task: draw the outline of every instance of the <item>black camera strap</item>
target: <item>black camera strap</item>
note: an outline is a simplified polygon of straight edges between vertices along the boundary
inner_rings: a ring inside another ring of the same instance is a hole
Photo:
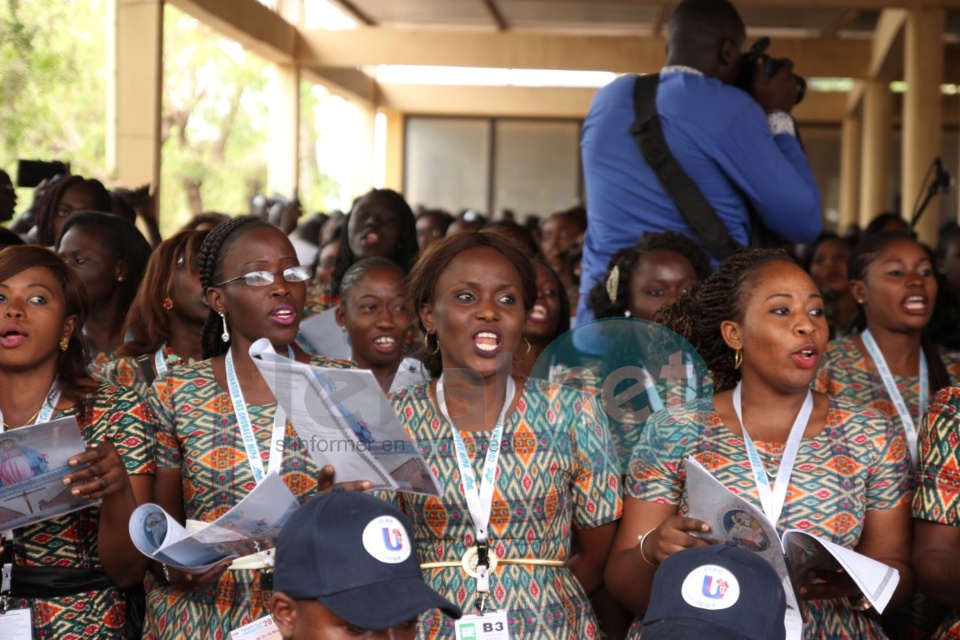
[[[656,101],[659,79],[659,74],[637,76],[634,88],[635,121],[631,127],[631,132],[645,160],[652,169],[688,226],[692,229],[706,249],[716,258],[721,261],[733,254],[740,246],[731,237],[726,226],[692,179],[684,171],[671,153],[664,137],[660,119],[656,109]]]

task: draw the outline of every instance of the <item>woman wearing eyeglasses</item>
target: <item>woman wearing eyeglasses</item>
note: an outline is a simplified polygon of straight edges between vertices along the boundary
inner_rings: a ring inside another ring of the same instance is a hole
[[[300,265],[291,242],[279,229],[257,218],[245,217],[224,222],[209,233],[201,247],[199,257],[200,279],[211,311],[202,332],[203,362],[176,368],[152,387],[148,398],[157,416],[157,476],[155,501],[192,531],[216,519],[238,503],[267,472],[276,469],[293,493],[304,500],[331,482],[328,468],[322,474],[289,423],[274,425],[277,402],[247,352],[256,339],[268,338],[277,352],[325,366],[345,366],[340,362],[306,356],[294,343],[302,313],[310,269]],[[203,575],[189,575],[161,565],[154,566],[154,574],[163,585],[149,592],[144,638],[227,638],[231,631],[269,614],[270,584],[263,570],[270,560],[256,555],[222,563]],[[283,429],[282,446],[271,446],[273,428]],[[239,426],[249,420],[250,429],[242,432]],[[248,448],[259,453],[248,457]]]

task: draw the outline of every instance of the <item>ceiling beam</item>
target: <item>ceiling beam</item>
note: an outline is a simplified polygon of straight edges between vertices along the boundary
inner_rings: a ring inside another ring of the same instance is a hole
[[[493,0],[481,0],[481,1],[489,15],[499,31],[507,31],[509,27],[499,8]]]
[[[855,9],[847,9],[834,21],[819,32],[819,37],[824,38],[836,38],[839,32],[847,27],[857,19],[860,15],[862,11]]]
[[[903,61],[903,43],[905,26],[907,18],[907,11],[903,9],[886,9],[881,14],[875,29],[872,44],[868,78],[892,80],[897,79],[902,76]]]
[[[353,69],[337,68],[303,67],[301,70],[305,80],[324,86],[333,93],[352,101],[359,102],[371,107],[375,105],[378,98],[377,84],[375,80],[359,70]]]
[[[375,20],[356,6],[352,0],[330,0],[332,4],[339,8],[350,17],[359,23],[369,27],[378,25]]]
[[[653,36],[660,36],[668,16],[668,5],[660,3],[656,6],[651,24],[650,35]]]
[[[839,3],[835,0],[737,0],[736,7],[759,7],[795,9],[799,6],[808,9],[831,9],[846,8],[864,10],[878,10],[908,6],[912,9],[934,8],[945,9],[955,9],[960,8],[960,0],[844,0]],[[660,4],[663,0],[603,0],[607,4],[632,5],[643,5]],[[557,0],[527,0],[527,2],[536,2],[546,4]]]
[[[296,27],[288,22],[277,13],[255,0],[166,0],[171,4],[229,38],[238,42],[245,48],[274,62],[291,64],[297,48],[298,34]]]
[[[606,71],[621,73],[645,73],[658,71],[665,61],[665,40],[660,37],[571,35],[509,32],[493,33],[472,31],[356,29],[349,31],[303,30],[297,59],[305,66],[351,67],[382,64]],[[775,56],[791,57],[799,74],[809,77],[866,77],[870,59],[871,45],[869,41],[807,38],[797,39],[783,38],[776,41]]]

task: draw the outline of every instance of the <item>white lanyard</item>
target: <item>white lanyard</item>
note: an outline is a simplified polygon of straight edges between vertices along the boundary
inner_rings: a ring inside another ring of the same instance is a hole
[[[56,406],[59,401],[61,393],[58,383],[54,381],[50,388],[42,406],[33,424],[39,424],[51,421]],[[4,432],[4,427],[0,425],[0,432]]]
[[[646,376],[645,382],[649,384],[646,389],[646,393],[648,398],[650,413],[655,413],[663,409],[665,405],[657,389],[655,379],[643,366],[642,368]],[[696,398],[697,392],[697,388],[694,376],[695,369],[693,365],[692,359],[689,355],[685,354],[683,360],[686,374],[684,377],[687,381],[685,385],[686,390],[684,403],[688,403],[693,402]]]
[[[506,413],[513,402],[516,386],[512,377],[508,375],[503,406],[495,426],[490,436],[487,452],[481,474],[481,481],[478,489],[476,478],[463,441],[456,426],[450,417],[445,401],[443,375],[441,374],[436,387],[437,400],[441,413],[450,425],[461,480],[468,509],[476,529],[477,544],[485,550],[488,537],[488,528],[495,484],[497,463],[500,451]],[[480,562],[478,566],[477,590],[481,593],[481,600],[489,589],[488,563]]]
[[[255,481],[259,483],[265,475],[259,448],[253,432],[252,424],[246,404],[236,374],[233,361],[231,347],[226,354],[226,376],[228,388],[236,420],[243,440],[244,446]],[[274,424],[271,437],[268,464],[268,472],[280,473],[282,458],[285,447],[285,435],[287,418],[279,403],[277,403],[274,420]],[[288,346],[288,352],[290,359],[295,359],[292,349]]]
[[[861,335],[863,343],[874,362],[889,397],[897,411],[904,429],[908,447],[914,468],[917,463],[917,430],[913,419],[883,355],[868,328]],[[926,409],[929,392],[928,369],[926,357],[921,348],[920,354],[919,377],[919,414],[921,418]]]
[[[744,425],[742,415],[742,382],[738,382],[733,392],[732,399],[733,407],[741,426],[742,435],[763,510],[775,528],[781,514],[790,480],[805,428],[810,418],[814,404],[812,391],[808,390],[806,398],[790,430],[775,480],[775,487],[771,489],[769,479],[755,447]]]
[[[161,377],[166,374],[168,368],[165,359],[163,347],[161,347],[156,350],[154,361],[155,359],[155,366],[157,377]]]

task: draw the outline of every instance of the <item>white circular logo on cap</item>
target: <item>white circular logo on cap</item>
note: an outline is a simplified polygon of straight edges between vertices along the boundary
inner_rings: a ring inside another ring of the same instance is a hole
[[[381,516],[371,521],[365,528],[362,537],[364,547],[371,556],[383,563],[395,564],[403,562],[410,556],[412,543],[402,523],[392,516]]]
[[[709,610],[722,610],[732,606],[739,600],[740,592],[739,583],[733,574],[725,568],[717,565],[702,565],[689,573],[682,584],[681,593],[685,602],[694,608]]]

